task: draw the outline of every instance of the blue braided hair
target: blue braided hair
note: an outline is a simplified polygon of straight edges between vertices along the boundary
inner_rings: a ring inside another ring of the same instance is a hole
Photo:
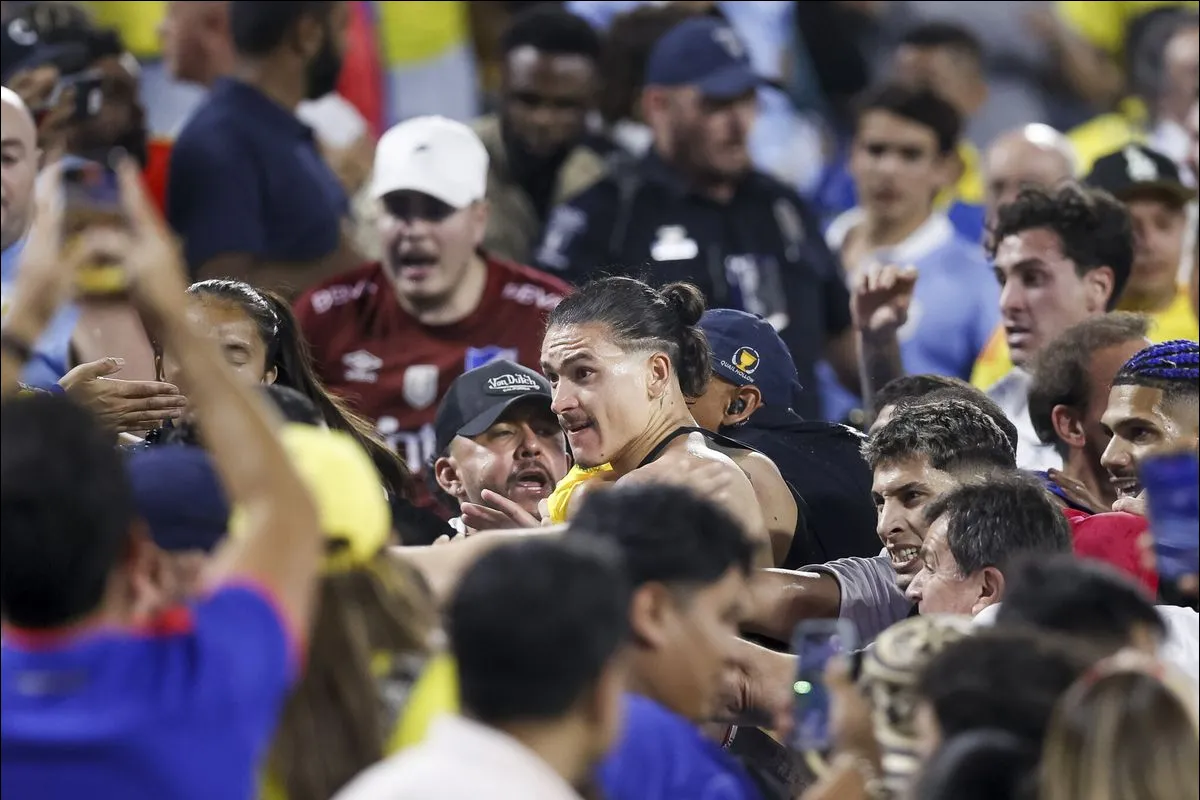
[[[1123,365],[1114,379],[1113,385],[1135,385],[1158,389],[1171,398],[1200,396],[1200,343],[1186,340],[1172,340],[1162,343],[1150,345],[1137,353]]]

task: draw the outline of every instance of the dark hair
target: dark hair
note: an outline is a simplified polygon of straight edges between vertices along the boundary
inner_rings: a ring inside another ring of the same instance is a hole
[[[929,22],[914,27],[908,30],[901,39],[900,44],[921,49],[944,48],[971,59],[981,66],[983,59],[983,47],[979,39],[966,28],[947,22]]]
[[[1018,445],[1019,433],[1014,423],[993,399],[976,387],[964,382],[962,385],[953,385],[934,390],[921,399],[902,402],[899,407],[905,407],[954,400],[966,402],[976,407],[991,419],[1005,435],[1015,453]]]
[[[314,403],[307,397],[291,387],[275,384],[262,387],[263,393],[280,413],[285,422],[314,426],[320,426],[324,423],[324,419]]]
[[[276,369],[276,384],[294,389],[313,402],[329,428],[350,434],[369,455],[382,477],[385,488],[398,497],[409,498],[415,482],[401,457],[379,438],[370,422],[351,411],[345,403],[326,388],[314,371],[308,345],[289,304],[273,292],[258,289],[244,282],[226,279],[214,279],[196,283],[188,288],[189,295],[211,297],[236,305],[253,321],[261,339],[267,346],[266,369]]]
[[[873,472],[882,464],[924,456],[935,470],[951,472],[983,466],[1003,470],[1016,470],[1015,450],[1004,431],[977,405],[962,399],[897,407],[890,420],[873,433],[863,446],[863,455]]]
[[[661,349],[667,352],[684,396],[699,397],[704,393],[711,375],[711,352],[706,336],[698,324],[705,310],[704,296],[695,285],[680,282],[668,284],[657,290],[642,281],[626,277],[604,277],[590,282],[567,296],[550,313],[546,327],[600,323],[609,326],[614,340],[625,349]]]
[[[622,486],[588,494],[570,525],[569,534],[602,538],[616,543],[622,551],[631,582],[635,589],[652,582],[688,589],[715,583],[733,567],[747,574],[751,568],[754,545],[745,535],[740,525],[725,509],[685,488],[658,484],[635,486]]]
[[[524,720],[548,720],[563,716],[591,689],[626,639],[631,591],[618,551],[610,543],[592,540],[535,538],[497,548],[486,554],[466,573],[448,607],[447,624],[464,710],[481,721],[492,724]]]
[[[988,246],[989,256],[994,259],[998,246],[1006,238],[1035,228],[1048,228],[1060,238],[1062,255],[1074,263],[1077,275],[1081,277],[1096,269],[1107,267],[1113,271],[1113,288],[1107,303],[1107,310],[1113,310],[1119,301],[1131,273],[1133,258],[1133,236],[1131,218],[1125,206],[1108,193],[1100,189],[1069,182],[1055,188],[1028,187],[1022,190],[1014,201],[999,207],[996,225]]]
[[[1111,312],[1076,324],[1048,343],[1034,358],[1029,368],[1031,382],[1028,394],[1029,417],[1040,442],[1053,445],[1064,457],[1068,448],[1058,437],[1053,422],[1053,409],[1060,405],[1072,407],[1083,413],[1087,411],[1088,401],[1092,389],[1089,372],[1092,357],[1098,351],[1146,337],[1150,321],[1145,316],[1127,312]]]
[[[1130,91],[1148,104],[1152,121],[1157,118],[1160,95],[1166,79],[1164,72],[1165,54],[1172,39],[1177,35],[1197,26],[1200,22],[1195,10],[1179,6],[1162,6],[1140,15],[1129,23],[1126,29],[1124,43],[1125,66]]]
[[[0,568],[0,608],[6,621],[23,628],[48,629],[74,622],[100,609],[112,572],[127,553],[136,509],[122,454],[114,445],[113,438],[89,413],[61,395],[38,393],[4,400],[0,423],[0,534],[3,552]]]
[[[1005,574],[1012,559],[1022,554],[1055,554],[1072,552],[1071,529],[1066,517],[1038,480],[1024,474],[995,475],[983,482],[964,484],[937,498],[926,507],[924,517],[928,525],[945,516],[947,520],[947,543],[962,575],[970,575],[990,565]]]
[[[290,0],[265,2],[254,0],[232,0],[229,4],[229,26],[235,50],[239,55],[257,57],[268,55],[281,45],[289,32],[302,17],[308,16],[324,21],[328,20],[336,3],[329,1],[309,1],[299,2]]]
[[[946,154],[954,151],[958,144],[962,128],[961,116],[954,106],[930,89],[922,87],[915,88],[897,84],[886,84],[869,91],[858,103],[858,118],[860,126],[863,115],[873,111],[883,111],[929,128],[936,137],[939,154]]]
[[[501,52],[506,55],[519,48],[528,46],[547,54],[584,56],[598,63],[601,56],[602,39],[589,22],[557,5],[539,4],[520,12],[514,17],[501,39]]]
[[[612,22],[605,41],[601,63],[603,82],[598,104],[600,114],[607,124],[612,125],[624,119],[637,119],[637,100],[645,84],[645,71],[650,52],[663,35],[684,20],[698,14],[686,5],[672,4],[642,6],[616,16]]]
[[[1056,701],[1099,657],[1084,644],[1032,629],[986,629],[950,644],[931,659],[918,679],[917,692],[933,706],[944,740],[978,729],[990,729],[1009,733],[1040,750]]]
[[[888,406],[897,405],[902,401],[919,399],[936,390],[956,386],[971,386],[968,382],[958,378],[932,374],[903,375],[890,381],[875,393],[874,404],[876,409],[882,409]]]
[[[1167,401],[1185,400],[1195,403],[1200,395],[1200,344],[1186,340],[1172,340],[1151,345],[1138,352],[1121,367],[1113,381],[1113,386],[1134,385],[1160,390]]]
[[[1036,800],[1036,771],[1040,756],[1039,748],[1003,730],[979,729],[957,735],[945,740],[923,768],[913,797],[930,800]]]
[[[1024,556],[1014,560],[1006,575],[1006,589],[996,620],[996,626],[1026,625],[1050,632],[1081,637],[1110,653],[1130,645],[1135,625],[1147,626],[1162,638],[1166,633],[1165,624],[1155,609],[1153,601],[1137,583],[1108,564],[1064,554],[1047,558]]]

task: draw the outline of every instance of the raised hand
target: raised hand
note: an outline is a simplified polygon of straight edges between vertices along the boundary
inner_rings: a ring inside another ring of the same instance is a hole
[[[894,332],[907,321],[917,278],[916,268],[888,265],[879,268],[860,270],[855,277],[852,288],[851,313],[855,329],[865,334],[884,334]]]
[[[460,509],[464,525],[470,530],[477,531],[535,528],[541,526],[541,520],[510,499],[494,491],[485,489],[482,493],[483,504],[469,503],[462,503]]]
[[[116,432],[141,432],[157,427],[164,421],[182,417],[187,401],[175,385],[153,381],[126,381],[107,377],[121,371],[125,361],[118,358],[107,358],[75,366],[58,383],[71,398],[91,411],[103,425]]]

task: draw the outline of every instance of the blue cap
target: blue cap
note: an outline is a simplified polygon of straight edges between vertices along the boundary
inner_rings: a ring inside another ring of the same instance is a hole
[[[801,389],[795,364],[788,348],[771,325],[759,316],[733,309],[714,309],[705,312],[699,324],[708,339],[712,352],[712,366],[714,374],[738,386],[754,385],[759,389],[765,405],[777,409],[791,409]]]
[[[132,485],[135,504],[139,515],[149,526],[152,539],[159,548],[168,551],[202,550],[210,553],[227,532],[230,512],[223,489],[208,454],[201,447],[168,444],[140,448],[131,452],[126,461],[126,469]]]
[[[727,23],[710,17],[694,17],[680,22],[661,37],[654,46],[647,61],[644,84],[662,86],[696,86],[704,97],[720,100],[736,98],[753,89],[772,83],[756,73],[751,65],[747,49],[735,32]]]

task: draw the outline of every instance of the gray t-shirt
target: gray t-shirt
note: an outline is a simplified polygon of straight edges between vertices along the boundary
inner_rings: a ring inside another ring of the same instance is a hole
[[[895,623],[908,617],[912,610],[912,605],[897,585],[895,572],[888,557],[882,555],[870,558],[848,557],[821,564],[804,567],[803,570],[831,575],[838,582],[841,598],[838,618],[851,622],[855,626],[860,640],[859,647],[865,647],[880,633]]]

